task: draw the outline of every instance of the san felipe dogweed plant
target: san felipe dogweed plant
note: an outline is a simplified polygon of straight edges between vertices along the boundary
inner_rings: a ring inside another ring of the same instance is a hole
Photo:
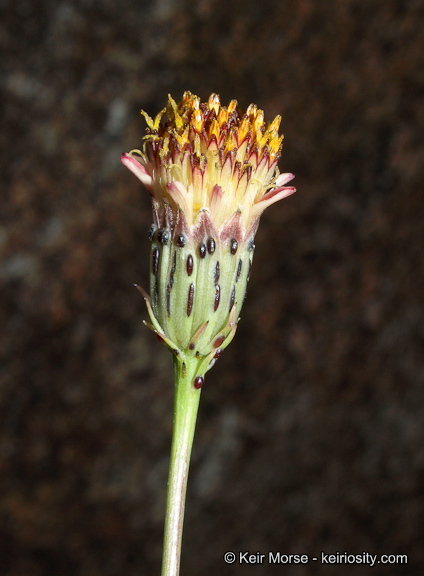
[[[284,186],[295,177],[289,173],[280,174],[277,166],[281,153],[283,137],[278,134],[281,117],[277,116],[269,125],[265,124],[263,111],[251,104],[244,113],[239,110],[235,99],[226,107],[221,105],[218,95],[212,94],[205,104],[191,92],[185,92],[179,105],[169,95],[167,106],[153,119],[142,111],[148,125],[142,149],[123,154],[121,160],[141,181],[152,197],[153,223],[148,234],[152,244],[150,262],[150,297],[139,287],[145,299],[151,323],[146,323],[173,354],[175,382],[174,424],[169,476],[165,528],[162,576],[177,576],[179,571],[186,489],[191,451],[200,396],[206,374],[232,340],[235,334],[250,275],[254,250],[254,239],[261,215],[268,206],[295,192],[295,187]]]

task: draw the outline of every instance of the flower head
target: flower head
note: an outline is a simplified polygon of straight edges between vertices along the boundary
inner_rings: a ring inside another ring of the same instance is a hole
[[[169,96],[168,105],[153,120],[142,110],[148,126],[143,149],[123,154],[121,160],[143,183],[152,196],[154,224],[151,230],[152,245],[150,314],[155,331],[178,353],[193,354],[209,359],[228,344],[234,333],[249,277],[254,247],[253,240],[261,215],[268,206],[293,193],[296,188],[284,186],[295,176],[289,173],[279,174],[277,164],[281,154],[283,137],[278,134],[281,117],[277,116],[269,125],[265,125],[263,112],[252,103],[243,114],[237,110],[237,100],[232,100],[227,107],[221,106],[219,96],[213,93],[205,104],[199,98],[186,91],[179,105]],[[168,118],[163,122],[165,111]]]
[[[239,212],[243,235],[248,234],[266,207],[295,191],[294,187],[283,187],[293,178],[292,174],[278,174],[277,164],[281,154],[283,136],[278,134],[281,117],[277,116],[271,124],[265,127],[263,111],[251,104],[244,115],[237,112],[237,100],[232,100],[227,107],[221,106],[219,96],[212,93],[207,103],[200,103],[200,98],[186,91],[179,106],[169,95],[168,107],[160,112],[153,121],[143,110],[148,126],[143,153],[137,150],[123,155],[122,162],[139,177],[159,205],[170,204],[175,212],[181,210],[190,229],[194,227],[202,210],[207,212],[217,232]],[[160,123],[166,110],[170,120]]]

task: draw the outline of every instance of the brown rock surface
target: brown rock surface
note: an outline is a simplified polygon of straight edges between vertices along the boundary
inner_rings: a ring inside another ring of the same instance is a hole
[[[424,176],[424,2],[387,0],[298,1],[175,0],[114,2],[4,0],[0,5],[1,170],[0,287],[0,567],[5,576],[130,576],[159,574],[173,395],[171,357],[141,324],[147,313],[133,282],[147,284],[149,197],[119,163],[120,152],[139,146],[145,129],[139,108],[154,114],[162,107],[169,91],[178,99],[186,88],[204,98],[217,91],[224,103],[235,96],[243,108],[254,100],[270,118],[281,112],[286,142],[280,168],[296,173],[297,194],[267,211],[262,219],[247,302],[236,339],[207,378],[203,391],[188,494],[182,574],[323,575],[419,575],[423,574],[424,474]],[[304,566],[225,566],[222,557],[227,550],[319,554],[340,552],[408,555],[408,565],[345,566],[329,567],[313,561]]]

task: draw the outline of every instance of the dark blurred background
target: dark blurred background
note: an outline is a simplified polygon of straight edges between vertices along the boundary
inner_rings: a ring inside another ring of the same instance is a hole
[[[141,323],[148,315],[133,282],[148,285],[150,201],[139,183],[119,162],[121,152],[140,147],[145,125],[139,108],[155,115],[164,105],[169,91],[178,101],[187,89],[204,99],[216,91],[224,104],[237,97],[241,108],[254,101],[270,120],[280,112],[286,140],[279,169],[296,173],[297,194],[267,210],[262,219],[248,297],[236,338],[207,378],[202,396],[189,485],[182,562],[182,575],[361,574],[422,576],[424,569],[423,525],[424,521],[424,203],[422,198],[424,162],[424,2],[396,0],[247,0],[72,1],[4,0],[0,3],[1,161],[0,306],[0,573],[9,576],[150,576],[160,574],[164,512],[173,405],[172,357]],[[222,557],[227,550],[318,554],[339,552],[408,555],[408,565],[323,566],[317,561],[304,566],[225,566]]]

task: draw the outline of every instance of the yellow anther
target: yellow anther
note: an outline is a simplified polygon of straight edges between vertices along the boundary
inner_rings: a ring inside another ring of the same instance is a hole
[[[152,131],[155,130],[155,124],[152,118],[143,110],[141,110],[141,113],[144,117],[148,126]]]
[[[237,143],[235,139],[235,136],[233,130],[231,130],[231,132],[226,142],[224,153],[224,156],[229,152],[233,150],[233,149],[237,147]]]
[[[233,150],[234,150],[235,146],[231,143],[233,142],[227,142],[227,143],[224,150],[224,159],[227,155],[227,154]]]
[[[246,112],[246,114],[251,121],[253,121],[256,115],[257,111],[257,106],[254,104],[250,104],[247,109]]]
[[[270,160],[273,161],[275,157],[278,153],[281,147],[282,142],[284,138],[284,135],[282,135],[278,138],[274,138],[270,141],[269,145],[270,151]]]
[[[275,119],[273,121],[269,126],[267,130],[268,134],[273,136],[277,136],[281,121],[281,116],[277,115]]]
[[[220,126],[221,126],[228,121],[228,113],[227,109],[223,108],[221,108],[218,115],[218,121]]]
[[[181,104],[184,105],[192,101],[193,97],[192,93],[189,91],[185,91],[183,95]]]
[[[176,103],[170,94],[168,96],[169,103],[171,107],[172,108],[168,110],[171,117],[171,111],[172,111],[174,118],[175,125],[177,130],[179,131],[183,128],[184,124],[184,122],[180,115],[178,111],[178,108]]]
[[[228,113],[229,115],[237,109],[238,101],[234,99],[232,100],[231,100],[228,106]]]
[[[269,143],[270,149],[272,149],[278,151],[284,138],[284,135],[279,136],[281,137],[276,137],[272,138]]]
[[[257,141],[259,146],[261,146],[260,142],[263,140],[262,131],[263,126],[264,122],[264,117],[263,112],[262,110],[258,110],[255,118],[252,123],[252,138]]]
[[[267,143],[268,145],[269,135],[265,133],[263,136],[262,136],[261,133],[257,134],[257,143],[260,151]]]
[[[154,128],[157,132],[159,130],[159,126],[163,115],[166,111],[166,108],[163,108],[156,116],[154,122]]]
[[[220,105],[220,100],[219,95],[213,93],[209,98],[208,102],[208,106],[211,111],[213,108],[217,116],[219,111]]]
[[[162,158],[165,158],[169,150],[169,137],[165,137],[163,140],[163,144],[162,148],[159,153]]]
[[[250,128],[251,130],[251,125],[249,120],[247,119],[249,118],[244,117],[241,122],[239,128],[238,133],[238,137],[239,143],[241,143],[249,132]]]
[[[194,144],[194,148],[196,156],[199,157],[201,156],[201,151],[200,138],[199,134],[197,134],[195,135]]]
[[[189,130],[188,125],[182,134],[180,136],[176,130],[172,130],[172,132],[182,150],[187,143],[188,141],[188,136]]]
[[[201,132],[201,131],[203,127],[203,118],[201,112],[198,110],[196,110],[193,115],[192,118],[192,125],[195,129],[197,132]]]
[[[254,125],[256,132],[260,132],[259,131],[262,127],[264,123],[264,114],[263,110],[258,109],[254,121]]]
[[[211,124],[209,130],[209,137],[211,138],[214,134],[218,142],[220,132],[220,127],[218,121],[215,119],[214,119]]]

